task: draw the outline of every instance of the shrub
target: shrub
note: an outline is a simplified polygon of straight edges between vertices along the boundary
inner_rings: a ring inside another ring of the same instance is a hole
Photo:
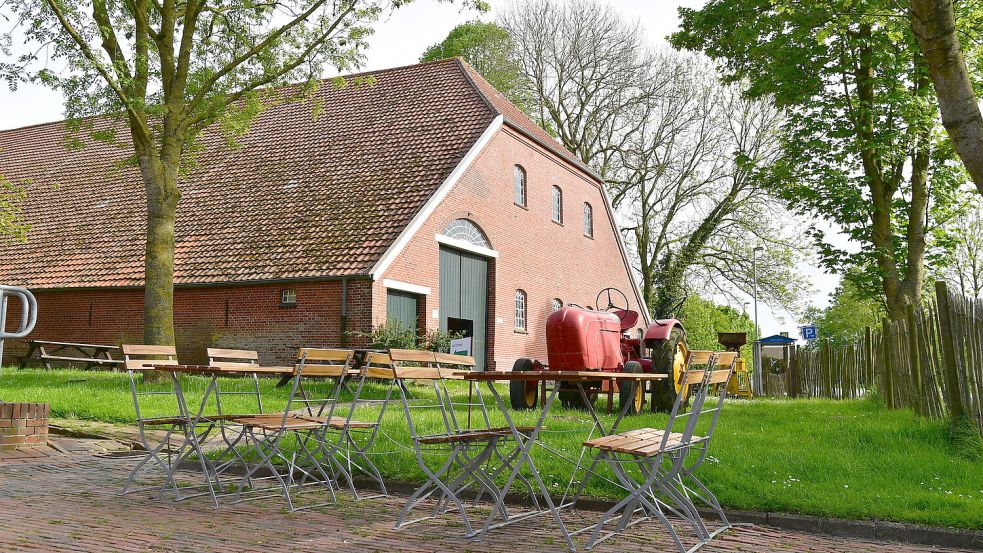
[[[412,349],[449,352],[451,340],[460,337],[460,333],[452,333],[438,329],[429,331],[419,336],[416,330],[408,327],[393,318],[383,323],[374,327],[370,333],[352,332],[351,334],[367,340],[369,349]]]

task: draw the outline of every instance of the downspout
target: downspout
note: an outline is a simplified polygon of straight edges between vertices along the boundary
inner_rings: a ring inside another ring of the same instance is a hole
[[[348,347],[348,335],[347,331],[348,327],[348,279],[344,277],[341,281],[341,304],[340,327],[340,347]]]

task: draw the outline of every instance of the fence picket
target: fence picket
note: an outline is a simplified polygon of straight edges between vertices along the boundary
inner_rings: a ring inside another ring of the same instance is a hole
[[[790,354],[788,370],[782,375],[767,374],[765,379],[767,394],[778,396],[841,399],[856,399],[878,390],[889,408],[908,408],[925,417],[966,417],[983,433],[983,300],[950,293],[944,283],[938,282],[935,298],[924,305],[909,307],[902,321],[883,319],[879,329],[867,328],[858,343],[833,347],[827,339],[813,347],[798,347]]]

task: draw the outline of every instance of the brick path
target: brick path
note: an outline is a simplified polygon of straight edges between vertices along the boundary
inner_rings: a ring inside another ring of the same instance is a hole
[[[523,553],[527,551],[561,551],[565,549],[549,520],[540,517],[494,533],[481,542],[462,538],[459,526],[450,517],[395,530],[392,525],[403,497],[355,502],[342,493],[337,507],[286,514],[279,500],[267,500],[213,508],[209,500],[197,497],[183,502],[157,501],[136,494],[120,497],[119,492],[134,458],[84,455],[64,455],[33,464],[24,463],[0,465],[0,552],[65,552],[140,551],[296,553],[395,551],[431,552],[464,551]],[[731,529],[702,550],[709,553],[784,551],[904,553],[935,550],[931,548],[830,538],[757,526]],[[657,522],[645,522],[594,549],[601,552],[648,551],[673,551]],[[573,512],[568,515],[575,524],[591,520],[597,513]]]

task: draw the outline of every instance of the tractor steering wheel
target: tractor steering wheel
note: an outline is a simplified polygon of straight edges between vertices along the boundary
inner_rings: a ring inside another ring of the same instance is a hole
[[[595,300],[595,305],[598,310],[609,311],[621,311],[625,312],[629,311],[629,302],[627,297],[623,292],[616,288],[608,287],[599,292]],[[606,293],[607,306],[602,309],[602,298]],[[615,298],[623,300],[623,303],[614,303]]]

